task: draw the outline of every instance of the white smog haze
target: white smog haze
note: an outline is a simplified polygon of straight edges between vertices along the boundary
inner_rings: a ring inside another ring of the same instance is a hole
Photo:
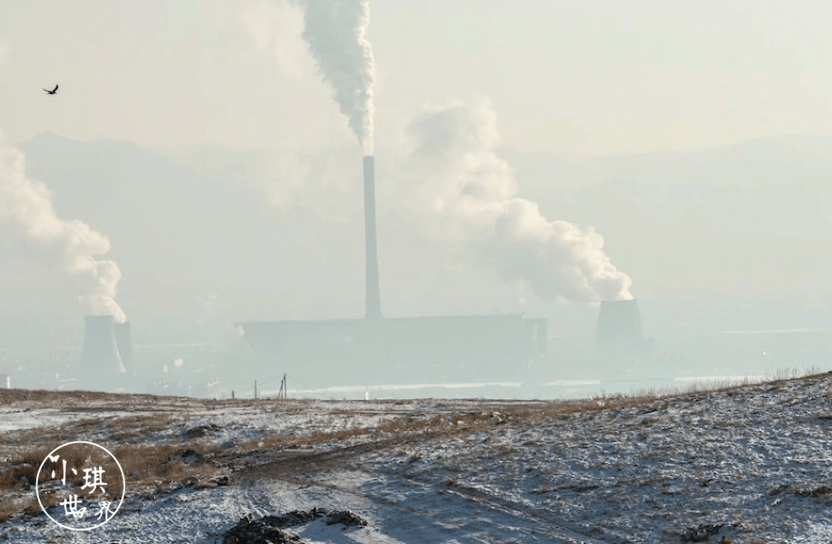
[[[545,233],[545,221],[577,225],[590,243],[576,244],[595,266],[591,276],[625,287],[632,277],[635,297],[721,295],[730,292],[808,292],[817,301],[832,265],[817,249],[828,243],[827,183],[832,79],[822,65],[830,40],[821,23],[831,9],[819,1],[794,7],[786,2],[618,3],[525,1],[523,5],[462,0],[451,2],[373,1],[368,35],[373,48],[382,303],[393,314],[514,310],[531,295],[482,271],[498,269],[507,280],[521,275],[498,260],[510,255],[516,262],[541,253],[532,246],[520,254],[490,246],[477,269],[446,240],[432,239],[429,224],[410,221],[412,184],[437,181],[406,167],[408,133],[419,116],[456,104],[486,104],[497,140],[475,153],[502,173],[481,186],[503,191],[485,207],[511,205]],[[270,0],[118,3],[89,0],[71,4],[36,0],[5,5],[0,13],[0,126],[5,143],[26,148],[29,172],[54,191],[59,217],[86,222],[111,241],[112,257],[124,273],[118,292],[128,310],[139,306],[191,308],[169,293],[200,301],[213,300],[234,318],[352,315],[361,302],[363,277],[359,156],[362,150],[303,36],[303,18],[294,1]],[[231,158],[269,149],[246,172],[249,196],[229,177],[198,182],[194,167]],[[137,212],[131,227],[122,211],[85,201],[80,192],[109,184],[134,197],[120,202]],[[201,197],[185,199],[194,209],[159,204],[168,187],[161,180],[204,185]],[[695,152],[750,139],[790,134],[819,137],[821,155],[794,140]],[[146,160],[138,148],[73,144],[92,140],[120,140],[162,153]],[[213,193],[233,193],[224,212],[208,210]],[[82,174],[67,176],[84,155],[104,159],[100,168],[87,161]],[[222,264],[204,249],[194,232],[211,237]],[[213,213],[229,222],[204,228],[198,219]],[[483,251],[483,232],[504,222],[489,220],[473,239]],[[186,157],[170,147],[207,143]],[[138,202],[157,210],[156,222],[147,223]],[[32,270],[9,270],[2,278],[31,276]],[[49,132],[72,140],[31,139]],[[290,208],[314,207],[315,219]],[[62,86],[55,97],[42,92],[56,83]],[[667,149],[689,152],[681,155],[647,153]],[[176,156],[176,169],[162,159]],[[603,237],[603,253],[594,233]]]
[[[524,150],[566,151],[582,154],[616,154],[664,149],[693,150],[761,136],[791,134],[832,135],[832,75],[825,67],[832,39],[824,24],[832,14],[830,4],[819,1],[707,1],[691,3],[642,0],[635,2],[580,2],[465,0],[383,0],[373,2],[369,37],[375,49],[377,140],[391,134],[424,105],[485,93],[493,100],[505,145]],[[151,0],[140,2],[31,0],[5,3],[0,10],[0,40],[9,46],[0,80],[0,117],[7,141],[17,144],[47,130],[77,139],[120,139],[154,147],[210,142],[240,147],[300,147],[347,141],[351,136],[300,37],[301,23],[290,5],[274,0]],[[62,99],[46,103],[41,88],[60,82]]]

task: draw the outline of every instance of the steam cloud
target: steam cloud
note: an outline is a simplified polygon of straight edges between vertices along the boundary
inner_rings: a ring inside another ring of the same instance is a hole
[[[123,311],[115,301],[116,287],[122,273],[114,261],[95,258],[111,250],[108,239],[81,221],[66,221],[59,218],[52,204],[51,193],[43,183],[28,179],[25,174],[25,157],[19,149],[0,145],[0,224],[4,224],[4,229],[38,245],[42,256],[52,265],[62,267],[81,294],[81,300],[88,314],[95,315],[114,315],[116,322],[124,322],[126,318]]]
[[[471,106],[461,104],[426,112],[407,127],[407,131],[416,145],[409,159],[413,170],[420,173],[416,198],[424,208],[440,218],[443,234],[459,237],[473,247],[478,258],[492,266],[508,281],[525,281],[544,302],[560,300],[579,302],[630,299],[631,278],[613,266],[603,250],[603,238],[591,228],[584,229],[564,221],[550,221],[541,214],[536,203],[517,197],[517,183],[510,166],[493,152],[500,142],[496,127],[497,117],[486,99],[478,99]]]
[[[334,90],[334,97],[341,111],[348,119],[349,125],[356,136],[365,155],[373,155],[374,115],[373,88],[375,73],[372,48],[367,36],[370,19],[369,0],[295,0],[304,12],[304,29],[302,35],[325,81],[331,84]]]

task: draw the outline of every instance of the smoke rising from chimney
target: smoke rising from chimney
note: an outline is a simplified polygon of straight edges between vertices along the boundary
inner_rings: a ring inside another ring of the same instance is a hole
[[[341,111],[348,119],[350,127],[357,137],[365,156],[373,156],[374,114],[373,88],[375,72],[372,48],[367,36],[370,19],[370,0],[295,0],[304,12],[304,25],[303,36],[324,80],[331,84],[334,90],[334,97]]]
[[[60,266],[81,294],[81,300],[88,315],[113,315],[116,322],[125,322],[125,315],[114,299],[121,273],[116,263],[111,260],[95,258],[110,251],[110,244],[108,239],[81,221],[67,221],[59,218],[52,204],[51,193],[43,183],[28,179],[25,174],[25,156],[20,150],[0,144],[0,219],[5,231],[36,243],[40,254],[51,266]]]
[[[618,270],[603,251],[603,238],[590,227],[585,229],[564,221],[550,221],[541,214],[536,203],[516,196],[518,191],[514,173],[506,161],[496,155],[494,149],[500,144],[496,116],[488,100],[480,97],[473,105],[456,104],[450,107],[427,111],[408,126],[407,131],[417,144],[409,157],[410,168],[419,174],[416,200],[422,207],[440,218],[443,234],[456,237],[472,246],[478,259],[496,269],[506,280],[526,282],[540,299],[548,303],[558,300],[577,302],[596,302],[600,300],[629,300],[632,282],[629,276]]]

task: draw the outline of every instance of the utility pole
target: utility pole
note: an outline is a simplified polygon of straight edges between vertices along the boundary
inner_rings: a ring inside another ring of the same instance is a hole
[[[278,395],[278,399],[287,399],[287,377],[285,372],[281,381],[280,389]]]
[[[255,379],[254,384],[254,398],[257,399],[257,382]]]

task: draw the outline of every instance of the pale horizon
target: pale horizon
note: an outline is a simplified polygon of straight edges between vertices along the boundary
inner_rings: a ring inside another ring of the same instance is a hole
[[[54,307],[59,299],[39,292],[45,284],[61,294],[61,313],[77,312],[76,288],[93,304],[115,298],[128,313],[164,311],[191,321],[232,315],[239,318],[345,316],[360,312],[364,281],[361,155],[376,145],[381,301],[387,315],[519,311],[557,314],[560,302],[636,299],[754,297],[756,293],[790,294],[812,304],[829,305],[824,287],[832,262],[818,248],[827,243],[826,182],[832,139],[832,79],[819,52],[830,38],[816,23],[830,9],[820,3],[796,9],[785,3],[672,5],[647,0],[624,7],[527,1],[522,11],[493,3],[377,2],[357,2],[333,25],[323,2],[303,11],[283,0],[149,2],[139,5],[84,0],[72,6],[51,0],[13,4],[0,22],[0,128],[2,140],[22,148],[9,151],[9,210],[38,209],[42,212],[8,219],[29,234],[12,243],[3,277],[28,277],[31,295],[8,293],[8,308]],[[72,252],[81,238],[85,277],[78,278],[76,263],[41,263],[27,245],[36,241],[49,250],[56,236]],[[128,142],[151,153],[116,145],[80,145],[48,139],[31,143],[45,133],[80,142]],[[45,183],[35,207],[28,181]],[[310,12],[319,33],[309,39]],[[217,254],[229,263],[217,268]],[[49,230],[36,222],[48,217]]]

